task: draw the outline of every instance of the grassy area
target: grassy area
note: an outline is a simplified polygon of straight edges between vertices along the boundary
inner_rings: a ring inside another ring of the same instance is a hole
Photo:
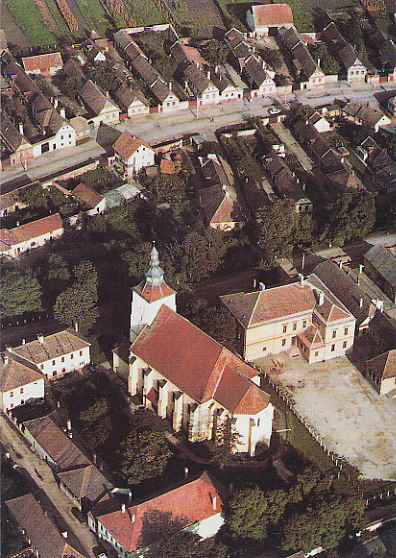
[[[70,31],[68,26],[59,10],[57,5],[56,0],[46,0],[47,5],[55,22],[56,26],[55,34],[57,38],[62,37],[66,37],[65,36],[69,38],[73,36],[73,35]]]
[[[32,45],[33,46],[43,46],[56,44],[56,38],[46,27],[37,8],[31,0],[4,0],[5,4],[14,18],[16,23]]]
[[[163,23],[165,23],[167,19],[158,7],[154,0],[124,0],[126,6],[128,6],[130,15],[135,19],[136,25],[141,25],[148,26]]]
[[[100,34],[104,34],[107,29],[111,26],[110,21],[111,19],[107,11],[104,6],[100,0],[75,0],[80,10],[90,29],[96,31]]]

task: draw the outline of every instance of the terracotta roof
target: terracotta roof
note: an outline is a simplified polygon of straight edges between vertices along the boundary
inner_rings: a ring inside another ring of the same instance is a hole
[[[160,299],[175,293],[176,292],[163,281],[160,285],[152,285],[144,281],[132,289],[138,292],[146,301],[152,302]]]
[[[313,311],[316,304],[315,296],[310,286],[295,283],[272,288],[250,293],[240,293],[228,295],[220,297],[222,301],[231,312],[245,327],[249,327],[263,323],[291,316],[305,312]]]
[[[189,62],[198,64],[201,68],[205,66],[206,62],[198,50],[194,47],[183,44],[181,41],[176,41],[169,50],[171,54],[177,64],[180,64]]]
[[[213,399],[226,409],[230,411],[234,414],[244,414],[253,415],[258,413],[267,407],[270,400],[270,396],[259,388],[244,376],[236,374],[232,367],[228,365],[225,368],[220,381],[213,395]]]
[[[63,230],[63,222],[60,214],[57,213],[32,222],[10,229],[0,229],[0,241],[4,243],[8,246],[16,245],[59,230]]]
[[[285,4],[267,4],[265,5],[260,5],[252,6],[253,15],[255,22],[256,26],[276,25],[289,24],[293,24],[293,16],[292,11],[289,5]]]
[[[223,189],[222,185],[215,185],[202,189],[199,193],[199,198],[205,217],[210,224],[237,222],[241,220],[241,214],[236,198],[236,193],[233,197]]]
[[[6,504],[12,515],[17,523],[26,533],[26,538],[30,539],[34,548],[38,551],[40,558],[65,558],[68,556],[72,556],[76,558],[83,558],[87,555],[77,551],[75,547],[79,548],[79,544],[73,535],[68,531],[68,539],[64,538],[50,515],[36,499],[31,492],[22,496],[7,501]]]
[[[74,197],[81,202],[90,209],[94,208],[103,200],[103,196],[94,190],[88,187],[85,183],[82,182],[75,187],[72,191]]]
[[[40,72],[45,72],[49,73],[52,68],[62,68],[63,64],[62,58],[60,52],[44,54],[40,55],[22,58],[23,65],[26,72],[28,72],[36,70],[40,70]]]
[[[382,354],[370,360],[366,361],[366,367],[377,377],[381,380],[383,380],[396,377],[396,349],[393,349]]]
[[[142,547],[147,546],[160,539],[166,534],[166,527],[170,527],[175,532],[195,523],[203,520],[221,512],[223,505],[219,494],[210,477],[207,473],[203,473],[198,479],[151,499],[136,505],[128,506],[124,514],[120,509],[103,515],[96,515],[95,510],[100,509],[99,505],[91,511],[126,551],[132,552]],[[159,525],[165,522],[166,524],[163,531]],[[148,528],[151,524],[154,528]]]
[[[40,418],[29,420],[24,422],[24,427],[28,430],[38,443],[54,461],[60,469],[70,469],[90,465],[89,460],[75,444],[61,429],[58,425],[59,419],[55,412]]]
[[[58,357],[90,346],[90,343],[83,339],[79,334],[68,330],[64,330],[45,337],[43,343],[37,340],[21,345],[12,349],[12,352],[36,364],[39,364]]]
[[[80,501],[84,499],[88,500],[90,504],[94,503],[112,488],[112,484],[104,476],[95,465],[91,464],[83,467],[57,473],[57,476],[76,498]]]
[[[39,381],[44,381],[44,376],[35,366],[30,364],[21,362],[20,360],[9,358],[8,362],[0,366],[0,390],[4,392],[27,385],[28,384]]]
[[[319,331],[315,326],[312,325],[299,334],[297,336],[308,346],[312,348],[315,347],[324,347],[323,339]]]
[[[235,383],[239,381],[238,374],[250,379],[258,375],[256,371],[190,322],[164,305],[160,309],[151,326],[146,326],[131,346],[131,353],[139,358],[156,370],[194,400],[198,402],[208,401],[215,396],[216,390],[222,382],[221,390],[233,390],[232,383],[228,384],[229,372],[223,377],[225,370],[233,370]]]
[[[129,159],[135,152],[139,147],[144,146],[149,149],[151,149],[150,145],[139,138],[131,134],[127,131],[124,131],[119,137],[116,141],[113,146],[114,151],[120,155],[125,159]]]
[[[160,162],[160,172],[164,174],[175,174],[176,170],[174,161],[170,159],[162,158]]]
[[[330,323],[346,319],[352,317],[350,313],[345,311],[335,304],[330,301],[329,299],[325,298],[324,302],[321,306],[316,306],[315,310],[315,314],[320,315],[326,323]]]

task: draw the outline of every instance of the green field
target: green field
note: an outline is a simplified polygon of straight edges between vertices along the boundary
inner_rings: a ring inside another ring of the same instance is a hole
[[[135,21],[137,26],[143,25],[148,26],[167,22],[167,19],[160,9],[159,9],[154,0],[124,0],[126,6],[128,6],[131,16]]]
[[[58,38],[63,36],[70,37],[74,35],[70,31],[68,26],[59,10],[55,0],[46,0],[47,5],[55,22],[56,26],[55,34]]]
[[[16,23],[29,41],[34,46],[40,46],[53,45],[57,42],[54,34],[49,31],[45,25],[36,7],[31,0],[3,0],[5,4],[14,18]]]
[[[104,6],[100,0],[75,0],[84,18],[89,26],[90,30],[96,30],[100,34],[104,34],[107,29],[111,26],[108,13]]]

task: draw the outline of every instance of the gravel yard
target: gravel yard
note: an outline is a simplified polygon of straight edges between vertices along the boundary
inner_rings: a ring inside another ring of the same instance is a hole
[[[325,362],[309,365],[301,358],[291,360],[285,357],[285,366],[278,372],[270,372],[269,358],[256,361],[257,365],[262,367],[292,398],[296,409],[306,422],[316,429],[327,448],[343,457],[360,471],[363,478],[371,479],[396,480],[396,400],[378,395],[359,372],[346,357],[339,357]],[[282,354],[272,358],[276,361]]]

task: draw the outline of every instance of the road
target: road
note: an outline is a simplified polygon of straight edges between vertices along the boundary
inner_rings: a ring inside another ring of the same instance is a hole
[[[59,488],[56,482],[53,474],[49,466],[35,454],[31,450],[21,435],[5,416],[1,414],[0,419],[1,439],[6,451],[10,453],[14,463],[25,469],[36,484],[45,493],[68,526],[69,530],[74,533],[79,540],[86,553],[87,558],[94,558],[94,554],[91,549],[98,543],[86,524],[82,523],[72,514],[71,509],[74,505]]]
[[[342,86],[328,88],[327,93],[316,91],[300,91],[287,95],[253,99],[249,102],[245,100],[236,100],[221,104],[199,107],[197,116],[197,109],[182,110],[171,114],[163,113],[152,114],[127,120],[115,126],[119,131],[127,130],[152,144],[174,138],[178,138],[186,134],[197,133],[203,134],[213,138],[216,130],[224,126],[228,126],[242,121],[242,114],[258,116],[263,114],[263,107],[273,106],[274,100],[286,104],[296,100],[300,102],[309,102],[313,107],[331,103],[338,98],[351,98],[355,100],[366,101],[376,104],[375,93],[392,90],[390,83],[380,87],[369,86],[365,84],[359,89],[352,89],[344,83]],[[27,182],[46,178],[60,171],[92,159],[96,159],[105,152],[94,140],[90,140],[79,146],[45,154],[35,160],[27,162],[25,170],[21,165],[6,170],[1,173],[2,192],[10,191],[21,185],[19,181]]]

